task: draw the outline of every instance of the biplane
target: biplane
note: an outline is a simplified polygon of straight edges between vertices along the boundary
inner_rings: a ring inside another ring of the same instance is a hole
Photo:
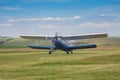
[[[74,45],[69,43],[68,41],[73,40],[87,39],[96,38],[104,38],[108,36],[106,33],[102,33],[92,34],[87,34],[83,35],[85,34],[81,35],[69,35],[59,36],[57,32],[55,35],[55,36],[40,35],[20,35],[21,38],[28,39],[43,40],[51,40],[52,45],[51,46],[47,46],[35,45],[28,45],[28,47],[35,49],[43,49],[50,50],[48,53],[50,54],[57,50],[61,50],[66,52],[68,54],[73,53],[73,50],[80,49],[95,48],[98,46],[95,44],[86,44]]]

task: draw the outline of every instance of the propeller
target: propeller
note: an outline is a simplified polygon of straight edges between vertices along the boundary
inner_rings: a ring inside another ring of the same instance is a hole
[[[55,51],[53,47],[55,47],[54,43],[55,41],[58,37],[58,32],[56,32],[55,35],[56,36],[52,38],[52,42],[50,43],[52,44],[50,49],[49,54],[50,54]]]
[[[55,35],[55,37],[58,37],[58,32],[56,32]]]

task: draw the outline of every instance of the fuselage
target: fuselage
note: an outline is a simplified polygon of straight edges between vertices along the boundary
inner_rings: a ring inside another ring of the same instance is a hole
[[[54,37],[52,41],[52,42],[56,48],[64,51],[68,51],[67,47],[69,46],[67,42],[68,41],[63,40],[62,38]]]

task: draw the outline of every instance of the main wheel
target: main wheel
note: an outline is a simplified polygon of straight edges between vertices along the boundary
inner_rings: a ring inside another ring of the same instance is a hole
[[[51,52],[53,51],[49,51],[49,54],[53,53]]]
[[[66,53],[69,54],[68,50]]]

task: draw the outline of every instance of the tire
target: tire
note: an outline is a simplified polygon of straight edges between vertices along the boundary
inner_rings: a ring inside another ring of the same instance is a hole
[[[69,54],[68,50],[66,53]]]
[[[49,55],[50,54],[53,52],[49,51]]]

